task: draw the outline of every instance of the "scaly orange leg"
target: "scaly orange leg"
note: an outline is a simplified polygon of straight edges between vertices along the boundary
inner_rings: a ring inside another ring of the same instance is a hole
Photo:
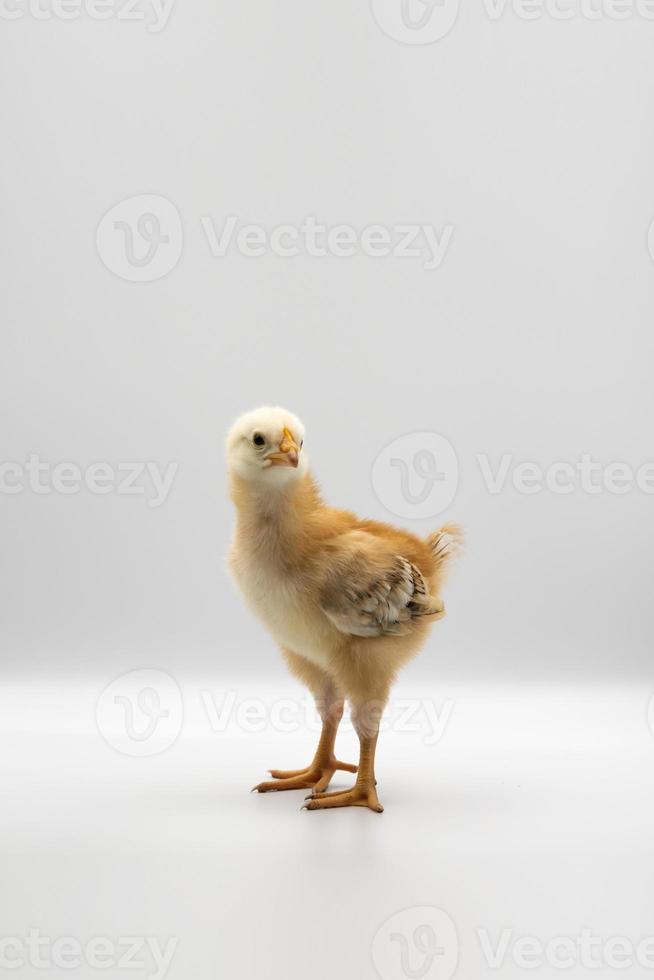
[[[343,712],[342,701],[331,705],[324,711],[321,735],[313,761],[307,768],[298,770],[269,770],[273,780],[263,782],[253,787],[253,791],[261,793],[284,790],[313,788],[317,792],[322,792],[327,788],[336,770],[357,773],[357,766],[352,764],[339,761],[334,754],[334,749],[336,734]]]

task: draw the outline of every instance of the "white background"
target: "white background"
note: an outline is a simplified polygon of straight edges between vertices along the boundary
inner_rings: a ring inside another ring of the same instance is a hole
[[[647,234],[654,215],[652,109],[653,22],[633,7],[622,21],[606,6],[595,19],[571,2],[568,21],[551,6],[534,19],[467,1],[448,34],[432,44],[406,44],[384,32],[367,4],[177,2],[160,31],[148,3],[129,21],[119,3],[102,22],[85,11],[70,21],[6,1],[1,22],[3,105],[1,460],[22,466],[33,453],[47,462],[176,464],[173,486],[161,507],[126,493],[1,493],[2,672],[5,679],[3,847],[8,851],[4,936],[38,927],[52,935],[177,935],[180,941],[172,976],[372,976],[371,939],[384,920],[405,907],[432,905],[446,910],[459,928],[460,975],[485,975],[473,934],[478,927],[548,937],[590,926],[605,937],[650,935],[643,883],[651,871],[654,742],[646,721],[652,678],[652,496],[642,490],[519,493],[511,479],[515,464],[593,461],[638,467],[654,459],[651,436],[654,267]],[[238,691],[240,698],[302,697],[264,631],[246,612],[223,568],[233,518],[226,491],[223,437],[235,414],[265,402],[281,403],[303,417],[312,464],[330,502],[425,533],[447,519],[465,524],[469,545],[445,595],[449,614],[403,677],[401,693],[455,703],[444,738],[427,749],[419,734],[391,731],[380,741],[380,795],[387,812],[298,813],[300,793],[261,799],[246,795],[268,766],[301,765],[312,753],[313,732],[214,733],[198,708],[198,691]],[[452,231],[442,263],[428,271],[422,257],[325,256],[213,255],[201,219],[210,217],[219,235],[229,215],[269,231],[313,217],[329,226],[425,224]],[[163,669],[181,685],[187,713],[177,742],[159,756],[133,759],[115,752],[96,731],[95,706],[102,689],[122,673]],[[447,509],[426,517],[391,514],[399,470],[373,480],[373,462],[391,442],[418,432],[439,433],[458,459],[458,485]],[[98,231],[108,210],[141,194],[164,197],[180,217],[168,273],[149,282],[126,278],[122,235]],[[512,467],[502,492],[489,493],[478,457],[495,469],[507,454]],[[374,5],[397,18],[400,0]],[[507,959],[500,977],[523,976]]]

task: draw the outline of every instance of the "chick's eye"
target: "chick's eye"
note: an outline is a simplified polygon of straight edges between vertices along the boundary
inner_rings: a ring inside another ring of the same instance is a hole
[[[300,450],[303,446],[304,442],[303,438],[300,443]]]
[[[263,435],[259,433],[255,433],[253,436],[253,444],[258,447],[265,445],[265,439]]]

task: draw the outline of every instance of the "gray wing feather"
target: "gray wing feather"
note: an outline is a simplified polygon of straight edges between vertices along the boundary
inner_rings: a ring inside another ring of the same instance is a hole
[[[370,637],[406,633],[413,618],[438,611],[432,607],[424,578],[417,567],[401,556],[393,556],[386,567],[381,569],[372,564],[362,554],[350,556],[345,566],[332,571],[321,592],[321,607],[333,624],[343,633],[364,637]]]

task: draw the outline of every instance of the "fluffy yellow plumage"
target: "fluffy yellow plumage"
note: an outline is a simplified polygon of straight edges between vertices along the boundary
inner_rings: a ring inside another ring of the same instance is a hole
[[[380,717],[398,669],[419,651],[433,622],[445,615],[440,593],[444,568],[460,539],[458,527],[445,526],[425,540],[386,524],[360,519],[351,513],[326,506],[309,471],[303,449],[304,429],[298,417],[280,408],[261,408],[239,418],[228,435],[227,450],[232,496],[237,512],[236,531],[230,555],[230,567],[248,603],[279,644],[291,670],[306,683],[314,695],[324,726],[313,762],[305,769],[289,772],[271,770],[273,780],[254,787],[260,792],[285,789],[312,789],[306,807],[313,810],[359,804],[381,812],[374,774],[374,757]],[[334,754],[334,742],[345,699],[350,702],[353,722],[360,741],[359,767],[337,761]],[[325,791],[337,768],[358,773],[351,791],[330,794]]]

